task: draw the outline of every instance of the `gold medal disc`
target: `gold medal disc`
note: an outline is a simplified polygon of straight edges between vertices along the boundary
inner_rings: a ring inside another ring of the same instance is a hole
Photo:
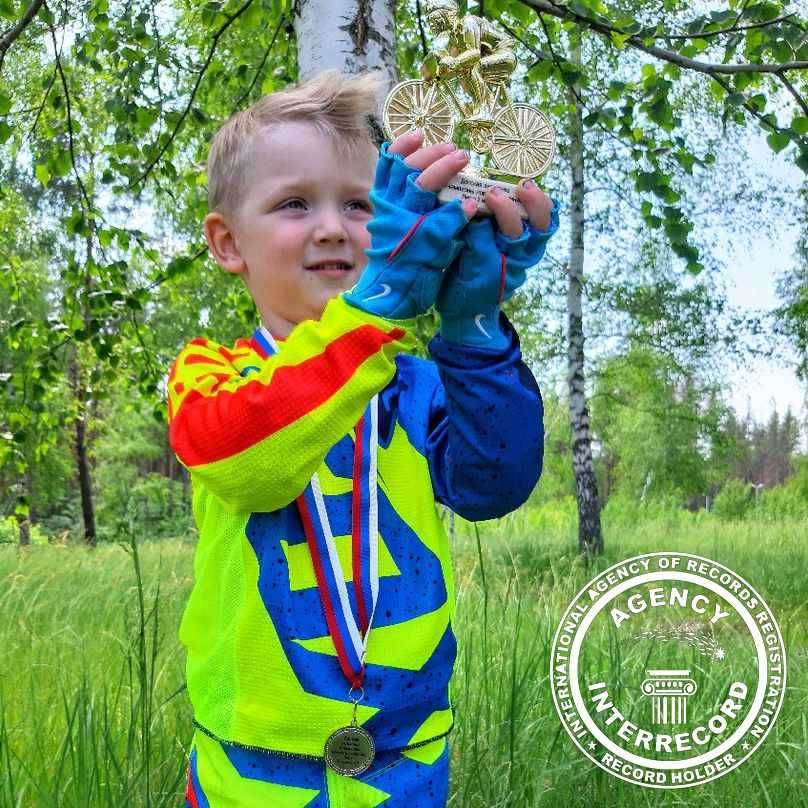
[[[338,773],[347,776],[354,776],[363,772],[371,766],[375,756],[375,746],[372,736],[364,729],[358,726],[347,726],[337,730],[329,736],[326,742],[324,755],[327,765]]]

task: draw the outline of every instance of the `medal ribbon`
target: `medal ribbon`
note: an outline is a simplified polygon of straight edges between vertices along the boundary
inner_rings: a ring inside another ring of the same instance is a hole
[[[378,444],[378,395],[374,395],[356,425],[352,481],[352,562],[353,584],[359,621],[355,620],[317,472],[296,500],[314,567],[319,592],[329,631],[334,643],[340,667],[353,688],[359,688],[364,678],[364,659],[379,592],[378,547],[377,448]],[[255,333],[255,338],[268,353],[278,353],[277,344],[269,331],[262,325]]]

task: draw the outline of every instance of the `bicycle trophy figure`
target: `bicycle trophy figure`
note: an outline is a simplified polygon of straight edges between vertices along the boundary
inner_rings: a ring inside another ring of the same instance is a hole
[[[474,152],[490,155],[492,165],[476,168],[469,164],[437,197],[443,202],[461,195],[472,196],[480,202],[480,213],[487,213],[483,198],[489,185],[501,187],[521,208],[511,183],[483,179],[489,177],[536,178],[548,169],[555,155],[555,133],[548,117],[531,105],[511,102],[508,91],[510,78],[517,64],[513,50],[514,42],[485,19],[469,13],[461,17],[455,0],[426,0],[426,19],[430,30],[437,35],[448,34],[448,46],[430,51],[420,68],[422,79],[404,81],[395,86],[385,100],[382,123],[390,140],[419,127],[424,133],[423,145],[450,141],[457,125],[464,127]],[[453,89],[451,81],[455,79],[471,100],[466,103]]]

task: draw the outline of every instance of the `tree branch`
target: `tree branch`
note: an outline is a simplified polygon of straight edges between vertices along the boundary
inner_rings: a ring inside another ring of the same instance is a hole
[[[743,107],[756,118],[767,128],[772,132],[782,133],[783,129],[769,120],[746,101],[744,99]],[[725,91],[728,95],[732,93],[733,89],[719,76],[713,74],[712,79],[718,83]]]
[[[529,44],[519,37],[519,35],[508,26],[501,21],[497,21],[499,26],[507,32],[512,37],[519,42],[536,56],[538,60],[547,61],[551,60],[552,58],[551,54],[539,50]]]
[[[75,154],[72,117],[70,95],[60,56],[60,52],[56,41],[55,30],[50,22],[48,26],[51,34],[54,50],[54,57],[64,93],[66,106],[70,157],[74,175],[81,192],[82,197],[87,206],[88,224],[93,228],[92,214],[94,207],[88,195],[79,173]]]
[[[808,103],[800,95],[786,76],[782,73],[777,73],[777,78],[780,80],[795,99],[803,111],[806,116],[808,116]]]
[[[31,22],[36,15],[43,4],[45,0],[34,0],[19,21],[13,28],[0,39],[0,70],[2,70],[2,66],[6,53],[14,42]]]
[[[559,69],[561,69],[561,65],[553,47],[551,35],[544,19],[540,13],[536,11],[536,15],[539,19],[550,50],[550,58]],[[632,149],[632,144],[627,143],[599,121],[596,121],[596,125],[609,137],[616,141],[625,148]],[[582,107],[591,113],[594,111],[584,100],[574,85],[569,88]],[[542,59],[546,59],[546,54],[533,48],[526,43],[522,43],[526,47],[535,55]]]
[[[256,71],[251,84],[245,92],[237,101],[234,108],[238,110],[245,98],[249,97],[261,73],[269,55],[275,43],[279,31],[286,21],[285,15],[281,14],[279,17],[279,21],[271,40]]]
[[[416,0],[416,9],[418,26],[422,49],[422,53],[423,57],[426,57],[429,51],[427,46],[423,24],[420,0]]]
[[[47,102],[48,96],[55,81],[58,70],[54,69],[50,81],[46,90],[41,104],[38,109],[33,123],[25,139],[30,141],[36,128],[37,124]]]
[[[628,35],[619,28],[576,13],[568,8],[548,0],[520,0],[526,5],[536,10],[566,21],[574,21],[610,38],[612,33],[626,38],[626,44],[660,59],[685,68],[710,75],[721,74],[762,73],[778,73],[787,70],[796,70],[808,68],[808,61],[797,61],[775,64],[759,64],[753,63],[729,65],[701,62],[684,56],[677,52],[653,46],[645,45],[642,38],[634,35]]]
[[[764,27],[768,27],[790,19],[796,15],[794,13],[790,13],[772,20],[741,26],[736,25],[731,27],[714,31],[683,35],[675,35],[663,34],[654,36],[653,39],[680,40],[714,37],[720,35]]]
[[[154,158],[147,166],[143,173],[129,185],[128,190],[132,190],[145,180],[151,171],[160,160],[174,140],[190,110],[203,77],[213,58],[219,39],[223,34],[252,4],[253,0],[247,0],[233,15],[227,15],[227,20],[218,30],[213,37],[207,58],[198,74],[188,102],[170,136]]]

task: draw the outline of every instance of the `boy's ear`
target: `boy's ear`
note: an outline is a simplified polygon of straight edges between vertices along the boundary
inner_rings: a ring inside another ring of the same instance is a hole
[[[204,218],[204,230],[211,254],[224,270],[233,273],[241,273],[245,271],[246,265],[237,248],[231,226],[219,212],[211,212]]]

